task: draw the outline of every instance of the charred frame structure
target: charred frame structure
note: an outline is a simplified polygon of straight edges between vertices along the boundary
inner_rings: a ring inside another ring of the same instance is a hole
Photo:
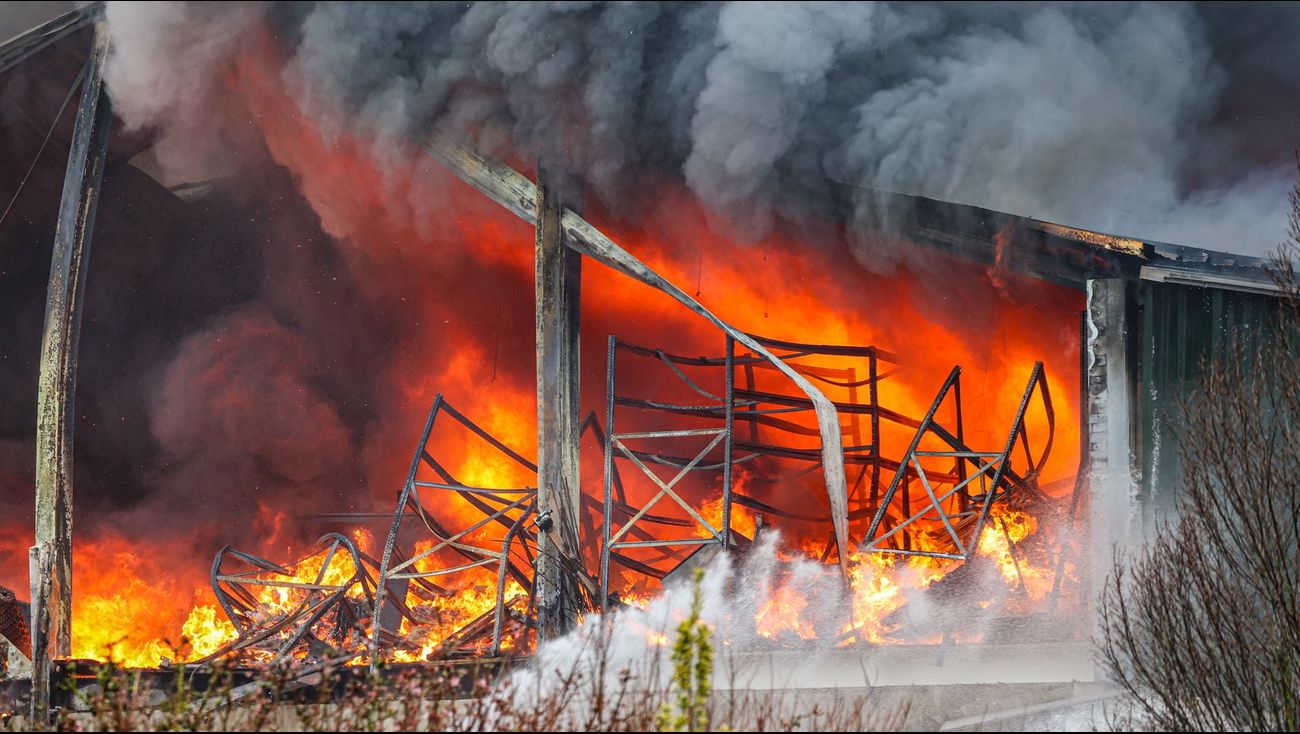
[[[920,420],[889,411],[877,401],[880,364],[896,366],[897,358],[874,347],[811,345],[777,341],[744,333],[717,318],[682,290],[661,278],[569,209],[548,204],[547,192],[500,162],[482,156],[443,133],[433,133],[425,149],[460,178],[538,228],[539,446],[555,446],[557,425],[545,416],[568,415],[578,431],[595,430],[604,446],[598,570],[594,577],[583,562],[580,546],[593,535],[590,498],[573,498],[569,488],[579,486],[576,462],[533,468],[538,478],[531,503],[521,497],[509,501],[503,490],[462,485],[444,473],[438,490],[456,492],[482,512],[482,519],[464,534],[492,522],[508,529],[507,544],[516,541],[536,572],[509,562],[509,548],[474,551],[462,544],[465,536],[426,524],[441,547],[465,553],[468,563],[441,571],[447,573],[499,562],[496,620],[519,601],[505,597],[506,576],[524,576],[528,605],[514,618],[543,638],[563,632],[572,610],[606,608],[618,599],[609,582],[611,562],[649,577],[662,578],[673,570],[629,556],[633,549],[653,549],[678,566],[702,546],[727,548],[753,540],[736,534],[729,519],[735,501],[776,516],[797,514],[734,493],[730,484],[733,466],[767,456],[802,461],[825,478],[830,536],[823,558],[834,556],[845,571],[849,556],[855,551],[932,556],[962,561],[971,559],[995,501],[1035,502],[1043,498],[1036,479],[1051,449],[1054,408],[1041,364],[1034,367],[1003,445],[972,448],[963,437],[959,367],[955,367]],[[593,258],[674,298],[724,332],[723,357],[688,358],[610,338],[607,360],[609,382],[604,427],[591,418],[579,425],[573,410],[560,407],[577,390],[576,340],[565,336],[577,293],[549,274],[545,248],[559,236],[568,250]],[[704,402],[686,404],[621,393],[616,389],[617,364],[621,353],[658,359]],[[723,512],[720,523],[710,523],[676,487],[687,474],[708,471],[721,473]],[[632,409],[712,421],[709,427],[619,431],[618,409]],[[1083,241],[1107,248],[1115,260],[1094,261],[1090,268],[1121,274],[1142,243],[1083,232]],[[654,497],[638,507],[628,503],[621,490],[620,462],[629,462],[659,488]],[[374,619],[381,619],[394,581],[413,581],[412,562],[392,567],[382,560],[376,582]],[[915,429],[914,438],[901,458],[884,457],[878,438],[882,420]],[[858,356],[869,360],[864,375],[798,363],[815,356]],[[752,374],[761,368],[784,376],[799,390],[796,396],[755,390]],[[820,439],[816,449],[757,440],[759,426]],[[418,488],[413,468],[385,547],[384,557],[398,557],[396,529]],[[682,372],[687,367],[720,368],[725,380],[721,395],[702,387]],[[633,445],[637,442],[684,439],[701,442],[692,455],[680,456]],[[1049,418],[1047,436],[1031,437],[1024,421],[1026,410],[1036,399]],[[667,538],[645,530],[644,523],[698,528],[704,536]],[[686,521],[650,513],[654,505],[667,498],[691,518]],[[858,392],[844,402],[828,399],[813,381]],[[954,406],[954,424],[950,430],[935,418],[947,400]],[[372,660],[383,658],[383,628],[373,626]],[[1056,239],[1083,231],[1031,222]],[[857,506],[852,508],[847,466],[856,467]],[[798,424],[781,413],[812,413],[816,425]],[[871,521],[859,539],[850,537],[850,521]],[[543,575],[549,544],[559,577]],[[1077,481],[1071,500],[1072,518],[1086,484]],[[736,437],[737,420],[752,431],[748,442]],[[664,480],[649,465],[671,468],[675,475]],[[927,436],[946,445],[941,449],[922,449]],[[499,624],[493,624],[492,650],[500,650]],[[1023,451],[1024,466],[1011,466],[1015,450]],[[746,385],[736,388],[736,370],[744,370]],[[548,623],[543,603],[560,613]],[[414,513],[424,524],[429,512],[418,508]],[[546,351],[570,348],[562,359]],[[576,435],[566,441],[576,451]]]
[[[437,456],[436,440],[449,422],[525,476],[539,477],[538,467],[438,396],[421,431],[379,561],[363,553],[345,535],[326,534],[320,550],[284,565],[226,547],[217,554],[212,569],[212,589],[240,637],[195,664],[230,655],[257,662],[296,658],[342,662],[367,654],[373,660],[500,653],[508,637],[515,649],[534,631],[542,637],[538,565],[547,524],[538,514],[538,492],[535,486],[487,487],[464,484]],[[774,517],[830,524],[828,518],[769,504],[731,489],[732,467],[766,459],[800,463],[802,475],[820,468],[817,451],[765,440],[759,426],[786,436],[815,436],[815,430],[794,419],[813,410],[806,398],[759,389],[754,373],[768,364],[751,354],[736,355],[732,338],[726,338],[723,357],[682,357],[610,337],[605,425],[591,414],[578,431],[591,432],[604,451],[603,502],[581,494],[577,537],[587,546],[599,537],[599,574],[593,577],[581,553],[564,551],[559,557],[560,570],[577,591],[575,605],[581,613],[621,603],[608,578],[613,563],[639,577],[661,579],[690,562],[702,547],[747,548],[753,540],[731,527],[732,502]],[[853,417],[843,428],[854,442],[845,447],[847,465],[854,467],[850,520],[872,520],[862,544],[863,550],[968,559],[991,503],[1020,494],[1038,498],[1034,468],[1044,461],[1051,441],[1023,477],[1008,469],[1012,442],[1029,443],[1022,419],[1032,395],[1039,393],[1050,415],[1050,399],[1040,365],[1034,369],[1005,447],[993,452],[976,452],[935,419],[947,396],[959,397],[959,368],[954,368],[923,420],[910,419],[877,403],[878,364],[896,364],[899,357],[873,347],[828,346],[781,342],[751,335],[803,374],[867,399],[835,403],[838,410]],[[491,608],[454,629],[445,628],[424,606],[452,593],[439,582],[482,568],[495,579]],[[627,394],[617,389],[617,354],[660,363],[691,392],[709,402],[689,404],[670,403]],[[702,515],[700,493],[683,494],[676,485],[693,472],[721,475],[722,515],[718,528]],[[685,417],[714,424],[708,427],[621,432],[615,428],[617,409],[673,420]],[[883,455],[878,441],[881,420],[917,429],[903,462]],[[659,487],[652,500],[630,503],[620,464],[632,467]],[[452,528],[428,509],[451,494],[475,515]],[[920,540],[923,519],[947,529],[954,553],[936,553]],[[865,358],[869,369],[861,380],[853,368],[825,368],[806,361],[824,356]],[[693,456],[678,456],[653,444],[687,440],[703,445]],[[916,447],[924,435],[937,436],[956,448],[947,452],[921,452]],[[259,601],[256,590],[269,587],[292,596],[271,610]],[[956,467],[945,472],[926,472],[920,457],[952,459]],[[924,488],[929,504],[910,516],[912,482]],[[689,519],[650,512],[664,498],[678,505]],[[722,381],[725,389],[718,396],[690,369]],[[482,531],[494,527],[505,534],[499,545],[484,544]],[[414,552],[406,551],[415,531],[424,539]],[[673,478],[663,480],[650,466],[667,467]],[[434,644],[422,644],[435,628],[444,635]],[[635,551],[657,551],[655,558],[632,558]],[[338,558],[346,572],[326,576]],[[939,496],[932,487],[942,482],[953,486]],[[882,470],[893,476],[887,488],[882,485]],[[833,533],[823,557],[835,552]],[[675,537],[692,528],[704,535]],[[960,403],[953,417],[961,425]]]

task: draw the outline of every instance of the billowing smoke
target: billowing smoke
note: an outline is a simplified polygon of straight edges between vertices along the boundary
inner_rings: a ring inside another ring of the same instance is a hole
[[[284,327],[262,307],[246,306],[216,320],[210,326],[188,337],[161,377],[157,398],[151,412],[150,429],[164,448],[160,482],[190,487],[193,501],[213,510],[233,501],[252,504],[259,498],[273,497],[285,507],[307,507],[329,500],[320,496],[347,484],[339,480],[355,470],[350,435],[334,404],[307,378],[312,353],[301,336]],[[254,517],[256,506],[235,507]],[[211,476],[223,476],[221,484],[213,485]]]
[[[1300,50],[1279,29],[1300,10],[1165,4],[950,5],[870,3],[321,3],[221,11],[202,5],[166,8],[112,4],[109,13],[118,50],[109,74],[114,97],[128,122],[162,125],[164,148],[196,153],[195,124],[213,122],[205,87],[218,78],[251,23],[268,24],[302,92],[301,109],[328,131],[342,126],[376,140],[380,154],[394,141],[419,137],[432,122],[474,132],[489,147],[551,162],[583,175],[589,191],[623,216],[635,216],[651,173],[682,181],[711,209],[758,236],[779,220],[793,223],[834,214],[834,202],[848,198],[861,231],[889,225],[894,212],[877,191],[917,194],[1128,235],[1262,255],[1282,239],[1288,158],[1296,137],[1294,68],[1300,67]]]

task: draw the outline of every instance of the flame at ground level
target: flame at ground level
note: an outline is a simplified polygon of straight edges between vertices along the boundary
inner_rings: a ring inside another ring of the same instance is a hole
[[[121,540],[84,545],[81,552],[116,565],[110,588],[89,578],[79,586],[74,617],[74,657],[110,660],[129,667],[154,667],[166,660],[193,660],[205,657],[237,637],[234,627],[217,606],[203,601],[204,589],[193,591],[195,602],[183,619],[177,620],[177,584],[146,581],[153,563],[137,556]],[[753,632],[780,643],[815,639],[819,636],[818,622],[834,615],[842,619],[834,633],[843,645],[862,641],[878,644],[939,641],[930,635],[920,639],[900,636],[890,617],[909,601],[909,594],[921,591],[948,574],[957,564],[943,559],[862,553],[852,557],[848,591],[837,614],[829,613],[823,601],[813,605],[806,584],[778,577],[766,591],[753,619]],[[979,555],[991,562],[1004,583],[1007,599],[1016,594],[1031,604],[1041,602],[1053,587],[1052,570],[1019,555],[1015,547],[1038,529],[1033,517],[1019,510],[996,507],[981,535]],[[422,630],[411,650],[395,654],[395,661],[424,660],[461,627],[494,609],[496,577],[485,571],[451,595],[421,602],[421,612],[437,618],[440,624]],[[259,594],[259,613],[270,619],[295,605],[299,600],[281,589],[267,587]],[[340,583],[353,575],[352,561],[338,553],[323,575],[324,583]],[[313,583],[321,570],[321,558],[295,568],[297,582]],[[506,588],[506,599],[523,597],[525,590],[512,580]],[[667,644],[666,629],[646,636],[651,644]],[[649,597],[633,597],[624,601],[643,608],[649,604]],[[158,629],[179,630],[175,637],[156,635]],[[826,577],[835,576],[837,566],[825,565]],[[782,551],[777,556],[791,560],[798,556]]]

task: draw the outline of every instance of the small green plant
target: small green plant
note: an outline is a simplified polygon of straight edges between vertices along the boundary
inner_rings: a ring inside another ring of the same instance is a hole
[[[702,591],[703,569],[695,569],[691,605],[688,616],[678,625],[671,658],[673,664],[672,703],[665,702],[656,718],[659,731],[708,731],[710,722],[709,703],[713,670],[713,650],[710,640],[711,630],[700,618],[702,603]]]

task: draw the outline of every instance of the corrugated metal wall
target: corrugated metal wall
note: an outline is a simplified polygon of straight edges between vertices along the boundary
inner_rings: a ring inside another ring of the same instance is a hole
[[[1146,526],[1175,507],[1180,481],[1178,447],[1186,399],[1195,392],[1206,361],[1221,355],[1234,337],[1248,347],[1270,338],[1277,328],[1278,300],[1269,296],[1211,288],[1142,281],[1136,288],[1136,318],[1132,321],[1141,331],[1131,343],[1138,348],[1135,386],[1139,394],[1134,396],[1132,420],[1137,428],[1135,455],[1140,457],[1140,488]]]

